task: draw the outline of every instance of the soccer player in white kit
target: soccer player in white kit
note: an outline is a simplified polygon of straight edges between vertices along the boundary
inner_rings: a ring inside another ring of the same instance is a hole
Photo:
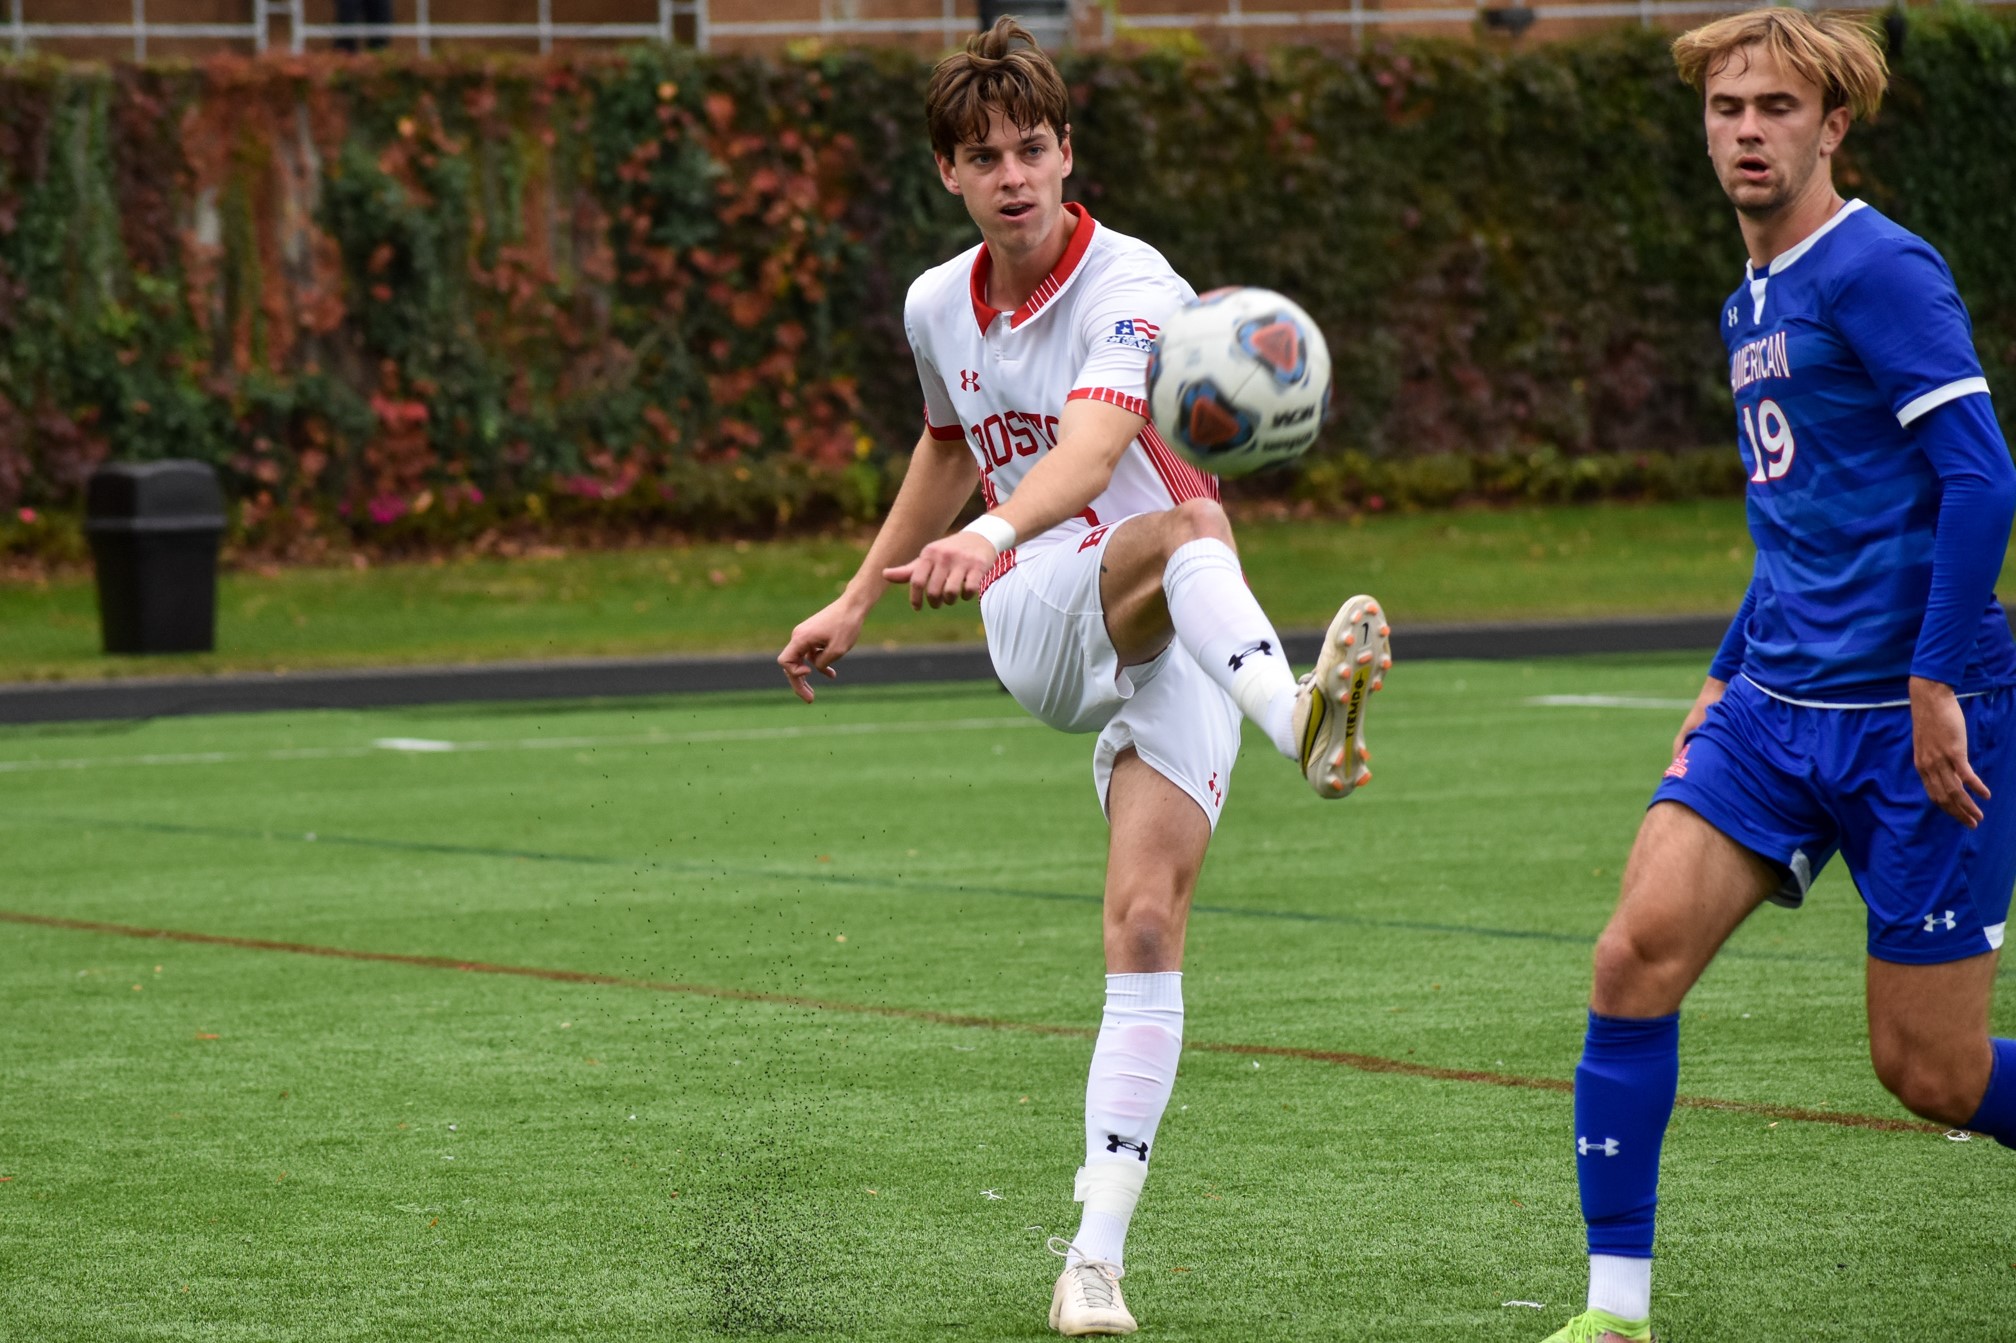
[[[1100,225],[1061,194],[1072,165],[1066,86],[1025,29],[1005,18],[937,66],[927,91],[927,122],[942,180],[981,228],[982,244],[921,276],[910,289],[904,319],[924,392],[924,428],[891,511],[843,596],[796,627],[777,660],[801,699],[855,645],[869,609],[891,584],[908,584],[912,608],[978,597],[995,672],[1025,710],[1064,732],[1097,732],[1093,776],[1111,831],[1104,896],[1105,1006],[1086,1089],[1086,1154],[1074,1191],[1085,1210],[1076,1236],[1051,1246],[1067,1260],[1054,1291],[1049,1324],[1064,1335],[1129,1334],[1137,1327],[1119,1292],[1125,1237],[1178,1066],[1183,1016],[1180,973],[1188,908],[1239,748],[1242,710],[1325,798],[1343,797],[1371,777],[1362,714],[1391,660],[1384,617],[1371,597],[1352,597],[1332,623],[1316,669],[1298,682],[1283,656],[1279,636],[1245,584],[1214,480],[1176,457],[1146,420],[1146,368],[1155,330],[1194,293],[1154,248]],[[963,530],[946,535],[978,482],[988,511]]]

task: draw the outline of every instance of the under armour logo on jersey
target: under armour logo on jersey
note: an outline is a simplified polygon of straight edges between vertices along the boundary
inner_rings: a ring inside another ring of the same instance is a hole
[[[1133,1151],[1137,1153],[1139,1161],[1144,1162],[1148,1161],[1149,1146],[1147,1142],[1129,1142],[1122,1139],[1117,1135],[1109,1134],[1107,1147],[1108,1153],[1116,1153],[1123,1149]]]
[[[980,374],[974,370],[960,370],[960,385],[962,391],[980,391]]]
[[[1273,656],[1271,641],[1262,640],[1255,644],[1242,649],[1229,658],[1229,668],[1235,672],[1241,669],[1244,660],[1250,657],[1263,655]]]
[[[1578,1154],[1585,1156],[1594,1153],[1599,1153],[1607,1157],[1618,1155],[1622,1145],[1615,1138],[1606,1138],[1600,1143],[1595,1143],[1583,1136],[1577,1141]]]
[[[1958,928],[1954,910],[1945,910],[1943,915],[1935,914],[1926,916],[1924,923],[1924,931],[1929,933],[1941,930],[1952,931]]]
[[[1727,325],[1733,328],[1738,324],[1739,314],[1738,307],[1732,306],[1727,310],[1726,317],[1726,321]]]

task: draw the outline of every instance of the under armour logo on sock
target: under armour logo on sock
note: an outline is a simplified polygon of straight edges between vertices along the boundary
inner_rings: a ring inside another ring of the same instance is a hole
[[[1117,1135],[1110,1134],[1106,1150],[1110,1153],[1117,1153],[1121,1148],[1136,1152],[1140,1161],[1145,1163],[1148,1159],[1149,1146],[1147,1142],[1130,1142],[1123,1140]]]
[[[1600,1143],[1595,1143],[1583,1136],[1577,1140],[1578,1154],[1586,1156],[1592,1153],[1599,1153],[1607,1157],[1618,1155],[1621,1145],[1615,1138],[1607,1138]]]
[[[1934,914],[1926,916],[1924,923],[1924,932],[1931,933],[1942,928],[1947,931],[1954,931],[1957,926],[1955,911],[1947,910],[1942,915]]]
[[[1273,656],[1271,641],[1263,640],[1254,645],[1244,648],[1230,657],[1228,666],[1235,672],[1241,669],[1245,659],[1254,656]]]

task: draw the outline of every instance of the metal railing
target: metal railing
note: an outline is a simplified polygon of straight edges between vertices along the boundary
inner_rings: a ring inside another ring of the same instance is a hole
[[[28,22],[23,15],[24,0],[7,0],[8,17],[0,26],[0,38],[18,57],[38,42],[59,39],[131,40],[134,59],[147,59],[150,42],[193,39],[246,44],[260,54],[276,48],[303,53],[311,42],[411,38],[424,56],[439,42],[490,41],[536,42],[539,52],[548,54],[557,42],[678,41],[683,28],[696,48],[705,52],[719,39],[871,41],[892,38],[931,38],[951,47],[973,29],[974,0],[941,0],[938,15],[902,18],[859,18],[840,0],[821,0],[818,19],[715,20],[708,0],[656,0],[655,22],[583,23],[554,20],[555,0],[537,0],[537,18],[531,22],[433,21],[428,0],[417,0],[413,22],[381,24],[310,23],[304,13],[305,0],[248,0],[251,15],[244,23],[194,23],[149,21],[146,0],[131,0],[131,19],[124,22]],[[1499,5],[1382,9],[1354,0],[1347,7],[1305,10],[1247,8],[1248,0],[1221,0],[1222,9],[1178,14],[1125,14],[1112,5],[1100,7],[1099,37],[1108,43],[1130,32],[1193,30],[1202,33],[1278,33],[1342,29],[1356,42],[1380,26],[1470,26]],[[1565,0],[1525,5],[1530,21],[1633,20],[1644,25],[1748,8],[1756,0]],[[1893,0],[1823,0],[1819,8],[1870,10],[1889,7]],[[1982,0],[1986,6],[2008,5],[2016,0]]]
[[[150,41],[209,40],[248,44],[261,55],[278,47],[300,54],[311,41],[413,38],[423,55],[430,54],[435,41],[499,40],[536,41],[541,54],[550,53],[556,41],[674,41],[681,19],[690,22],[696,45],[704,51],[709,44],[708,0],[656,0],[656,21],[625,23],[570,23],[553,19],[554,0],[537,0],[537,20],[520,23],[438,22],[431,20],[429,0],[418,0],[415,22],[382,24],[309,23],[302,12],[303,0],[251,0],[251,17],[244,23],[196,23],[149,21],[144,0],[132,0],[132,18],[125,22],[30,22],[23,17],[23,0],[8,0],[9,14],[0,34],[18,57],[36,42],[54,39],[131,40],[134,60],[146,60]],[[284,25],[283,42],[275,42],[275,25]]]

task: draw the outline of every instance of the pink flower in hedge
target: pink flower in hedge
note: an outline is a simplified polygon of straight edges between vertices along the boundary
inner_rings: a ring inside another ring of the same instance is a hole
[[[19,521],[25,524],[34,525],[39,519],[39,515],[33,508],[23,507],[18,510]]]
[[[368,506],[369,514],[373,522],[379,525],[387,525],[405,516],[408,511],[407,501],[396,496],[382,495],[371,500]]]
[[[470,505],[480,505],[484,502],[485,496],[478,486],[472,484],[465,486],[465,498]]]

